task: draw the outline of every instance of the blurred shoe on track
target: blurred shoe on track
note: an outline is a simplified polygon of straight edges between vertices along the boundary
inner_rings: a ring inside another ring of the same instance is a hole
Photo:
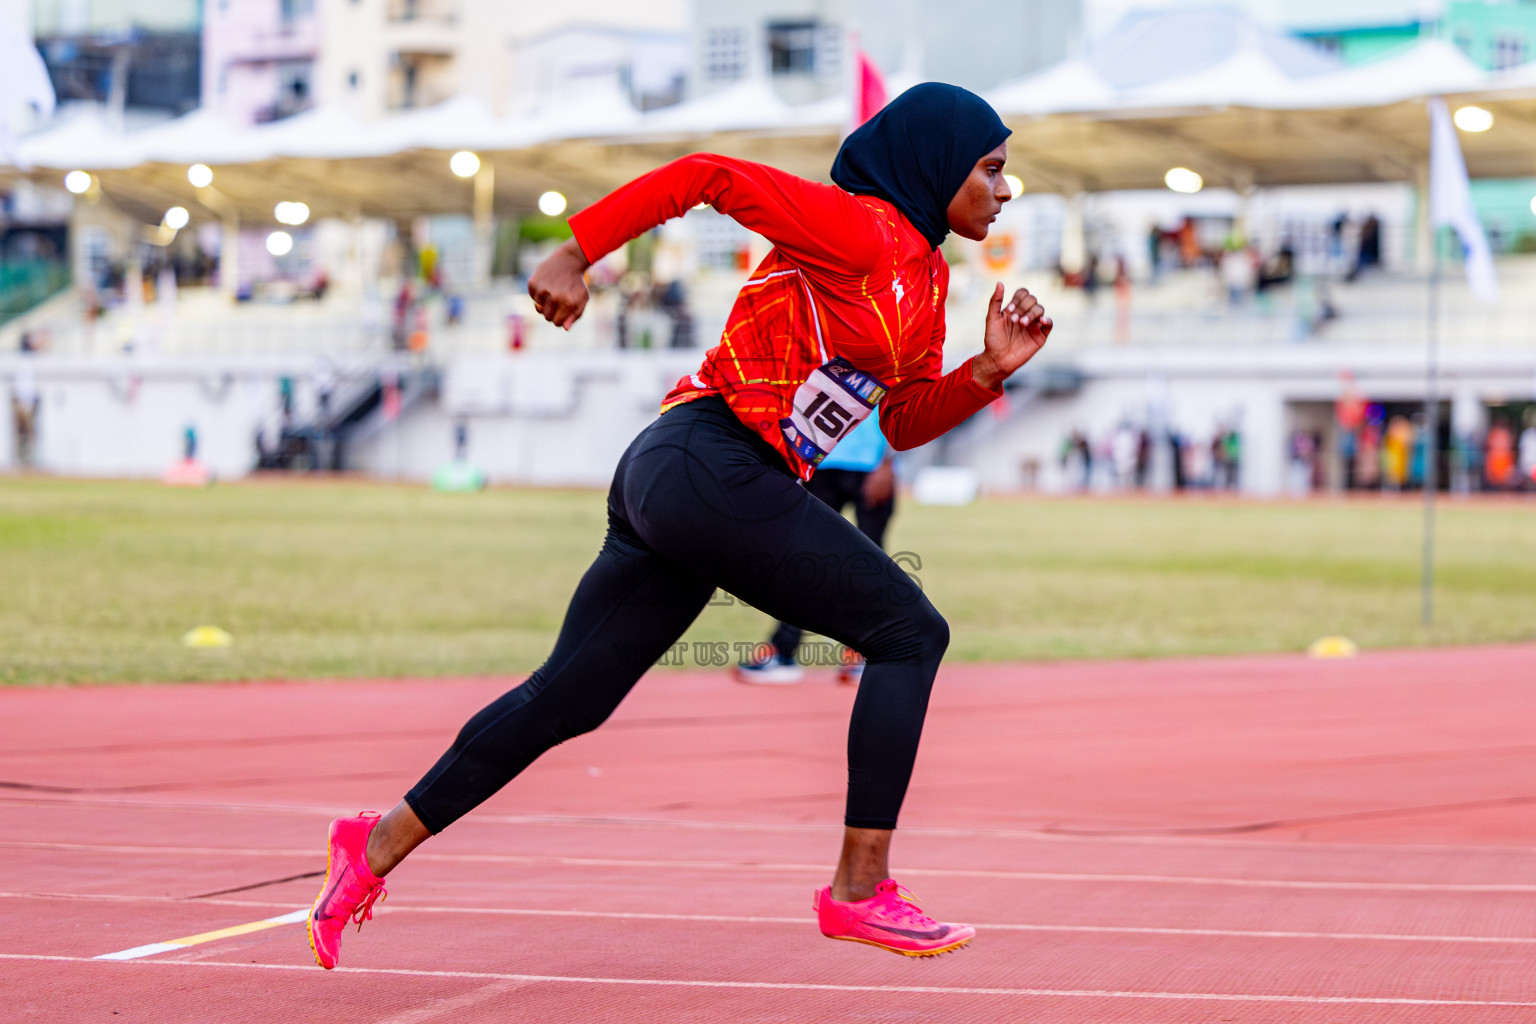
[[[792,659],[785,659],[776,654],[769,654],[756,661],[738,665],[733,668],[733,676],[739,682],[756,684],[787,685],[800,683],[804,670]]]

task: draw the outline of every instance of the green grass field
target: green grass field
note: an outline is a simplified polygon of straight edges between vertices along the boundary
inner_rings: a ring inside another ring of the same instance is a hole
[[[459,496],[367,483],[253,482],[195,491],[149,484],[24,478],[0,481],[0,682],[24,684],[519,673],[535,668],[549,647],[574,584],[599,546],[604,500],[598,492],[506,490]],[[887,548],[920,555],[922,584],[954,627],[950,658],[966,660],[1140,656],[1298,650],[1320,635],[1341,633],[1367,648],[1525,640],[1536,636],[1536,504],[1442,502],[1439,515],[1437,625],[1419,625],[1420,506],[1412,500],[1265,504],[1194,500],[995,500],[964,508],[901,507]],[[685,639],[738,641],[764,638],[768,619],[750,608],[709,607]],[[221,626],[236,637],[228,650],[186,650],[181,634],[204,623]]]

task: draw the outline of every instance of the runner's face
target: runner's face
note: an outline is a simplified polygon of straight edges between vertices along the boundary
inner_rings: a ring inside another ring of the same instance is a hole
[[[947,218],[950,229],[961,236],[973,240],[984,239],[1003,204],[1013,197],[1002,174],[1007,155],[1006,142],[980,159],[947,206]]]

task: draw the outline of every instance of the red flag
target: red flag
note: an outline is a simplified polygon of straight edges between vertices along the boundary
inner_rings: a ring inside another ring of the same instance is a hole
[[[879,69],[862,48],[856,48],[857,66],[854,101],[855,127],[862,125],[882,109],[887,103],[887,93],[884,80]]]
[[[382,376],[381,411],[384,419],[389,422],[398,419],[402,408],[402,398],[398,372],[392,369],[387,369]]]

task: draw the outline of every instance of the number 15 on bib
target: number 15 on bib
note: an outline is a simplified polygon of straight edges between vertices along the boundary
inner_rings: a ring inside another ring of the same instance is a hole
[[[870,414],[888,390],[882,381],[855,368],[840,356],[815,369],[798,389],[792,402],[791,414],[779,422],[791,450],[811,466],[817,466],[842,438]]]

